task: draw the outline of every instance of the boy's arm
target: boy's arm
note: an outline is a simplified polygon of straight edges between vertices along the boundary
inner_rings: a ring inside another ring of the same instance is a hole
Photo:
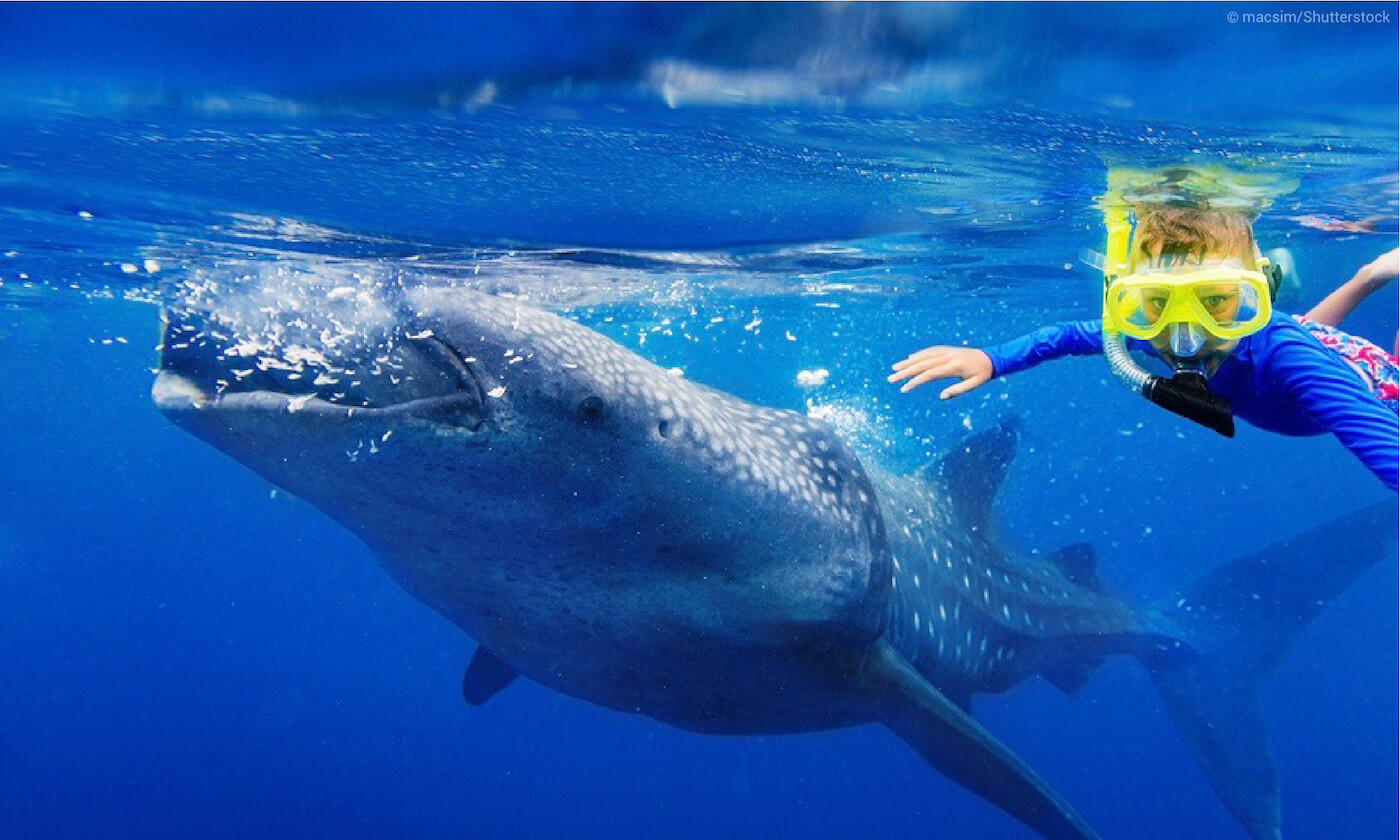
[[[1043,362],[1069,355],[1096,355],[1102,352],[1102,322],[1098,320],[1061,322],[1044,327],[1022,337],[983,350],[992,361],[995,376],[1003,376],[1030,368]]]
[[[1287,393],[1303,414],[1328,430],[1359,459],[1391,490],[1397,490],[1397,474],[1400,470],[1400,419],[1371,393],[1359,376],[1329,350],[1296,340],[1281,347],[1272,356],[1269,363],[1269,376],[1272,385]]]

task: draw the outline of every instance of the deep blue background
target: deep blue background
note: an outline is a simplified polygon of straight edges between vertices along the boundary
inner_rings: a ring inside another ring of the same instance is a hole
[[[1111,163],[1150,165],[1193,159],[1280,170],[1300,183],[1260,220],[1261,241],[1294,248],[1305,281],[1301,309],[1395,242],[1396,6],[1347,4],[1335,11],[1390,11],[1392,25],[1230,26],[1226,6],[971,6],[869,14],[858,38],[807,7],[601,6],[0,6],[0,732],[0,837],[464,836],[1026,836],[1012,821],[941,779],[892,735],[875,728],[776,739],[697,736],[519,684],[475,711],[457,693],[472,642],[395,587],[362,546],[323,517],[167,423],[148,403],[159,285],[207,268],[236,276],[252,261],[331,259],[369,266],[437,265],[548,300],[604,300],[570,312],[653,359],[752,400],[802,410],[808,397],[835,410],[840,429],[881,463],[907,470],[1009,413],[1025,418],[1026,433],[998,510],[1005,542],[1024,554],[1090,539],[1112,588],[1144,603],[1225,560],[1392,495],[1331,439],[1282,439],[1245,428],[1234,442],[1216,439],[1121,392],[1097,359],[1064,360],[945,404],[926,391],[898,399],[880,380],[889,361],[932,341],[985,344],[1094,309],[1096,279],[1076,259],[1102,235],[1090,203]],[[1390,556],[1313,625],[1282,664],[1265,699],[1281,774],[1287,836],[1396,836],[1396,558]],[[1124,659],[1108,664],[1073,701],[1036,682],[976,704],[979,715],[1110,837],[1242,836],[1183,748],[1143,671]],[[845,97],[669,110],[644,83],[649,65],[663,60],[845,83]],[[933,66],[978,71],[957,87],[924,86],[892,105],[869,93]],[[1347,326],[1387,346],[1395,336],[1395,288],[1369,299]],[[702,249],[679,269],[617,248]],[[665,316],[694,325],[695,342],[643,331]],[[1311,216],[1370,221],[1372,233],[1317,230]],[[793,384],[797,370],[830,368],[831,385],[806,393]],[[828,76],[813,70],[813,52],[846,41]],[[476,111],[461,105],[487,79],[501,99]],[[529,250],[542,245],[597,248],[571,261]],[[118,268],[151,257],[165,265],[155,278]]]

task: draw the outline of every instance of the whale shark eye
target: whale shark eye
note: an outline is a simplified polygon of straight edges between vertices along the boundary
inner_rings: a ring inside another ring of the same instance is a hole
[[[599,421],[603,416],[605,407],[603,402],[598,396],[588,396],[579,402],[576,409],[578,415],[581,420],[586,423],[593,423]]]

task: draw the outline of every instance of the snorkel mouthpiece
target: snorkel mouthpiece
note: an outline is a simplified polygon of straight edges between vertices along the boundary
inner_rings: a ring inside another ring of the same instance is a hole
[[[1128,354],[1122,334],[1105,325],[1103,332],[1104,355],[1116,379],[1127,388],[1139,394],[1159,406],[1227,437],[1234,437],[1234,426],[1232,408],[1227,400],[1210,392],[1198,360],[1181,360],[1171,378],[1150,374],[1137,365]]]
[[[1170,379],[1152,375],[1143,392],[1150,402],[1215,431],[1223,436],[1233,438],[1235,431],[1231,406],[1228,401],[1208,390],[1205,376],[1196,371],[1179,371]]]

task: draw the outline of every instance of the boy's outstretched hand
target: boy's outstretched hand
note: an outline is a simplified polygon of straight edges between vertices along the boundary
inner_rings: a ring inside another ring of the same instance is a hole
[[[909,379],[900,389],[903,393],[934,379],[958,377],[961,381],[944,389],[940,394],[940,399],[945,399],[965,393],[987,382],[994,374],[993,363],[986,353],[975,348],[935,346],[917,352],[892,366],[895,372],[886,380],[893,383]]]

